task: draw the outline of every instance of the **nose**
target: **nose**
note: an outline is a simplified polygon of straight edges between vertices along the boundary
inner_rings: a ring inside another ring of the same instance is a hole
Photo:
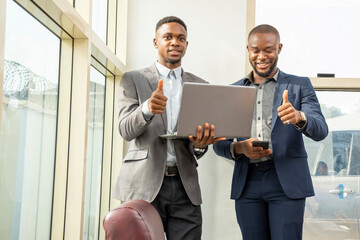
[[[258,55],[258,59],[265,59],[267,57],[265,52],[264,51],[260,51]]]
[[[178,46],[179,44],[179,43],[178,39],[174,37],[173,39],[172,37],[171,45],[174,46]]]

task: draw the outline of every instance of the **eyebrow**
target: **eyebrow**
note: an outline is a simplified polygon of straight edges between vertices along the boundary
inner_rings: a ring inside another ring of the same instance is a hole
[[[266,49],[264,50],[276,48],[276,46],[269,46],[264,48]],[[254,49],[258,49],[260,48],[256,47],[250,45],[248,46]]]
[[[179,34],[177,35],[171,32],[167,32],[162,35],[163,36],[169,35],[174,36],[174,35],[178,37],[185,37],[186,39],[186,34]]]

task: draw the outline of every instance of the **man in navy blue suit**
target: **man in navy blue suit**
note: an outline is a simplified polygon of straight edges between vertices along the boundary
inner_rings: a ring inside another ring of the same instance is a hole
[[[277,60],[282,48],[278,31],[272,26],[264,24],[256,27],[249,33],[247,46],[249,57],[253,70],[248,76],[233,84],[235,85],[255,86],[257,90],[256,100],[251,131],[251,138],[221,141],[214,145],[215,152],[219,155],[235,161],[231,193],[231,198],[235,200],[236,215],[244,240],[291,240],[302,239],[302,231],[306,197],[314,196],[314,191],[307,161],[307,155],[303,141],[303,134],[316,141],[324,139],[328,133],[328,127],[322,114],[316,94],[309,78],[286,74],[277,68]],[[269,149],[253,146],[254,140],[262,140],[269,141]]]

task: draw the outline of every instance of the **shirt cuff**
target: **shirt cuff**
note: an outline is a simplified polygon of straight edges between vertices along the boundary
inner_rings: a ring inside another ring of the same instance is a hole
[[[150,111],[148,107],[148,103],[149,99],[145,101],[142,106],[142,113],[145,120],[148,121],[153,117],[153,115]]]
[[[236,158],[234,150],[235,142],[232,142],[230,145],[230,152],[233,159],[237,159]]]
[[[198,155],[205,153],[206,149],[207,148],[202,149],[196,148],[194,146],[193,150],[194,148],[194,152],[197,156]]]
[[[305,121],[304,125],[301,127],[300,127],[295,124],[295,128],[298,130],[304,130],[307,125],[307,121]]]

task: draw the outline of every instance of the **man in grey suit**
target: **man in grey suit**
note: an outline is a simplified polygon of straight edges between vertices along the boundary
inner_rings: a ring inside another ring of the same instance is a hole
[[[189,139],[180,139],[172,140],[159,138],[160,135],[176,131],[177,120],[180,104],[182,82],[196,82],[207,83],[202,79],[181,69],[181,60],[185,53],[188,44],[187,39],[187,27],[181,19],[173,16],[162,18],[156,25],[156,36],[153,41],[155,47],[158,51],[157,61],[151,66],[144,69],[128,72],[123,75],[119,88],[119,132],[124,139],[131,142],[129,149],[124,159],[114,192],[114,197],[122,201],[127,201],[133,199],[143,199],[151,203],[158,211],[162,219],[166,235],[168,240],[192,239],[197,240],[201,239],[201,229],[202,221],[200,205],[202,202],[197,170],[197,160],[204,155],[208,146],[224,138],[214,138],[215,126],[204,123],[204,130],[201,125],[197,127],[196,136],[189,136]]]

